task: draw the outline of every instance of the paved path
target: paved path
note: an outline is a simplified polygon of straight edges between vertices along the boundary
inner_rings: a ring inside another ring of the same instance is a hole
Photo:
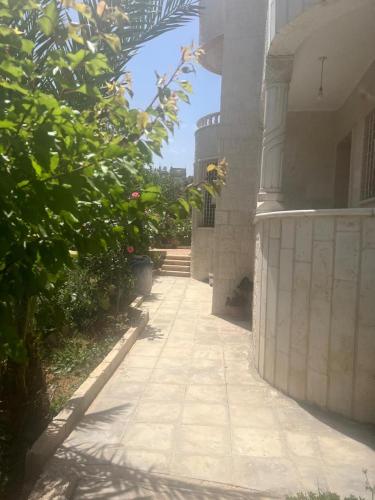
[[[269,498],[303,490],[329,489],[345,495],[352,493],[369,498],[365,491],[362,469],[366,467],[375,483],[374,437],[370,429],[326,414],[307,410],[264,383],[249,363],[250,332],[244,327],[210,315],[211,290],[207,285],[188,279],[167,277],[158,279],[147,305],[151,318],[148,328],[94,402],[81,423],[58,451],[53,461],[58,471],[67,466],[78,469],[80,478],[74,494],[75,499],[219,499]]]

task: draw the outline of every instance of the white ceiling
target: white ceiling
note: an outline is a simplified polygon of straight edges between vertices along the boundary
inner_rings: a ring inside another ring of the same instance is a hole
[[[302,43],[296,52],[289,98],[289,105],[291,110],[335,110],[341,107],[345,101],[356,87],[367,69],[375,59],[375,1],[338,18],[325,25],[315,32]],[[317,99],[320,83],[321,63],[319,59],[322,55],[327,57],[324,68],[323,84],[324,88],[324,96],[322,100]],[[351,0],[355,2],[360,0]]]

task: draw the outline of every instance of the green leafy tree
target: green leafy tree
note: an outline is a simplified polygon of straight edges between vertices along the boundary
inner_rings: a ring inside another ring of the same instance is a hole
[[[41,385],[34,321],[36,298],[52,288],[62,268],[72,265],[71,250],[83,255],[106,251],[116,245],[135,248],[144,246],[150,229],[158,224],[157,212],[161,197],[160,186],[144,181],[145,166],[151,165],[153,153],[160,154],[162,145],[178,122],[177,115],[178,101],[187,101],[191,87],[184,75],[194,70],[192,64],[201,52],[191,47],[183,49],[176,71],[170,77],[158,76],[156,94],[146,111],[131,109],[129,101],[132,91],[125,72],[126,62],[145,41],[180,24],[197,12],[195,2],[187,0],[150,0],[62,2],[51,0],[37,3],[33,0],[0,0],[0,348],[0,359],[5,370],[2,398],[7,401],[12,423],[17,428],[27,412],[25,405]],[[174,204],[175,213],[200,203],[202,188],[215,192],[219,186],[190,186]]]

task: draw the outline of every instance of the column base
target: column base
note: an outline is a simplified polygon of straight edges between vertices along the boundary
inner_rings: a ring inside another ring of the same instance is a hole
[[[273,200],[268,200],[266,201],[262,201],[257,203],[257,207],[256,211],[257,215],[259,213],[274,212],[281,211],[285,210],[284,205],[280,202]]]
[[[256,213],[260,213],[271,212],[281,211],[285,210],[283,196],[281,193],[259,193],[258,197]]]

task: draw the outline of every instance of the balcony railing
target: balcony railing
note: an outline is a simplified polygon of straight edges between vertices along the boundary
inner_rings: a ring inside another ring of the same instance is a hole
[[[221,112],[215,112],[217,113],[213,113],[206,115],[198,120],[197,124],[197,128],[200,129],[204,127],[212,126],[215,125],[219,125],[221,120],[220,113]]]

